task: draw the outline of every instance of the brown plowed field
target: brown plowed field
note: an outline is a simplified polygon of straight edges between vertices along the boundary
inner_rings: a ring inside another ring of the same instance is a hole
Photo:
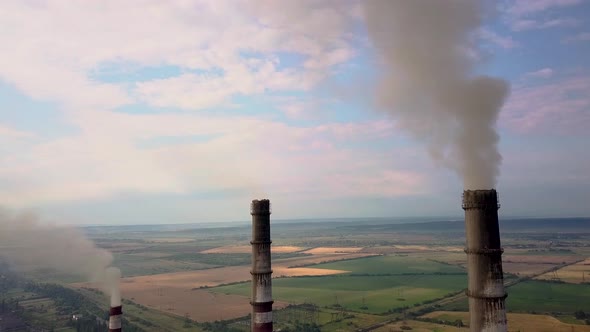
[[[188,290],[180,285],[177,287],[167,284],[159,288],[147,290],[140,284],[126,283],[123,288],[123,294],[134,301],[141,304],[157,310],[163,311],[182,316],[188,314],[190,318],[199,322],[203,322],[236,318],[248,315],[251,309],[248,297],[213,293],[206,290]],[[275,301],[273,307],[277,309],[285,307],[287,303]]]

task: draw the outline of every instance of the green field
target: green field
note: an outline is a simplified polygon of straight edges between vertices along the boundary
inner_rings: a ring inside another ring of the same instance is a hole
[[[127,277],[142,275],[149,275],[182,271],[207,269],[217,266],[196,262],[190,262],[170,260],[163,258],[145,257],[137,255],[127,254],[115,254],[113,264],[121,269],[123,275]]]
[[[523,282],[507,289],[509,295],[507,299],[507,307],[508,311],[525,312],[535,311],[538,312],[573,312],[579,309],[590,313],[590,285],[578,284],[555,283],[539,281],[536,280]]]
[[[590,312],[590,285],[555,283],[534,280],[532,281],[524,281],[506,289],[508,296],[506,300],[506,307],[509,312],[536,313],[563,313],[570,314],[578,310]],[[467,299],[462,299],[444,306],[444,310],[468,311]]]
[[[383,313],[393,309],[416,304],[442,297],[448,294],[463,289],[466,282],[464,275],[419,275],[397,276],[360,276],[343,275],[339,276],[288,278],[274,279],[273,284],[273,297],[278,300],[296,303],[308,302],[324,307],[333,307],[339,305],[349,310],[372,313]],[[251,291],[249,282],[210,289],[216,292],[249,296]]]
[[[442,263],[422,258],[394,255],[389,256],[378,256],[352,260],[313,265],[314,268],[332,269],[349,271],[354,274],[372,275],[405,274],[432,274],[436,273],[443,274],[466,273],[462,267]]]

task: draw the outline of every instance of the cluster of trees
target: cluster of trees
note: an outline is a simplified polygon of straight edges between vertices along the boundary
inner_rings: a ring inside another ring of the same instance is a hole
[[[81,317],[76,320],[70,319],[68,325],[75,328],[77,332],[102,332],[108,330],[108,326],[106,322],[101,320],[94,317],[87,316],[85,317]]]
[[[428,318],[414,318],[417,320],[433,323],[445,325],[460,327],[464,327],[465,326],[462,320],[461,319],[457,319],[453,321],[444,320],[440,319]]]
[[[287,327],[283,329],[282,330],[282,331],[287,332],[321,332],[320,326],[318,324],[314,323],[301,323],[297,322],[293,327]]]
[[[220,321],[217,321],[213,322],[207,322],[203,324],[203,328],[205,331],[220,332],[241,332],[242,330],[235,328],[229,326],[227,322]]]
[[[77,332],[84,332],[105,331],[108,319],[108,312],[98,306],[76,291],[57,284],[35,283],[29,282],[24,285],[25,290],[51,299],[55,302],[57,314],[70,317],[67,323],[70,326],[75,327]],[[122,323],[125,327],[125,331],[134,332],[140,332],[144,330],[139,328],[123,317]],[[71,318],[73,314],[81,314],[83,316],[75,320]]]

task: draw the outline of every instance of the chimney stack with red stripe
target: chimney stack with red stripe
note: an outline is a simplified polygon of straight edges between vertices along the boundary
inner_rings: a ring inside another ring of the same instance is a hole
[[[122,312],[122,307],[120,304],[119,306],[111,307],[109,313],[109,332],[121,332],[122,330],[121,326],[122,326],[121,322]]]
[[[273,332],[272,303],[273,305],[272,295],[271,242],[270,235],[270,220],[271,208],[269,199],[253,200],[251,204],[252,226],[252,268],[251,272],[252,278],[252,298],[251,303],[252,307],[251,328],[251,332]]]
[[[121,271],[117,268],[113,267],[109,267],[106,271],[106,284],[110,292],[110,300],[109,323],[109,332],[122,332],[122,311],[120,287]]]

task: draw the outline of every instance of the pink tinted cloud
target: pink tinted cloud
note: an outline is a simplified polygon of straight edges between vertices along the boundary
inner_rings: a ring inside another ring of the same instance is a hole
[[[511,24],[512,29],[515,31],[522,31],[540,29],[545,29],[557,27],[571,27],[579,25],[581,21],[571,18],[561,18],[557,19],[547,20],[521,19],[514,20]]]
[[[584,0],[516,0],[508,3],[504,10],[506,23],[510,26],[513,31],[520,31],[544,29],[559,27],[569,27],[581,24],[581,21],[570,17],[558,17],[549,19],[543,16],[549,11],[552,11],[581,4]]]
[[[531,72],[525,74],[525,77],[532,78],[548,78],[553,76],[554,72],[554,70],[550,68],[544,68]]]
[[[590,76],[575,76],[563,78],[535,86],[526,86],[516,87],[501,114],[500,124],[521,133],[531,133],[535,132],[561,134],[587,134],[590,126]]]
[[[489,42],[501,48],[506,49],[511,49],[516,48],[521,45],[511,37],[513,36],[505,36],[501,35],[491,30],[487,29],[483,29],[479,31],[479,36],[480,38]]]
[[[582,3],[583,0],[514,0],[508,9],[508,13],[515,15],[522,15],[536,13],[555,8],[566,7],[576,5]]]
[[[575,35],[564,38],[563,41],[565,43],[587,42],[589,42],[590,40],[590,32],[582,32]]]

